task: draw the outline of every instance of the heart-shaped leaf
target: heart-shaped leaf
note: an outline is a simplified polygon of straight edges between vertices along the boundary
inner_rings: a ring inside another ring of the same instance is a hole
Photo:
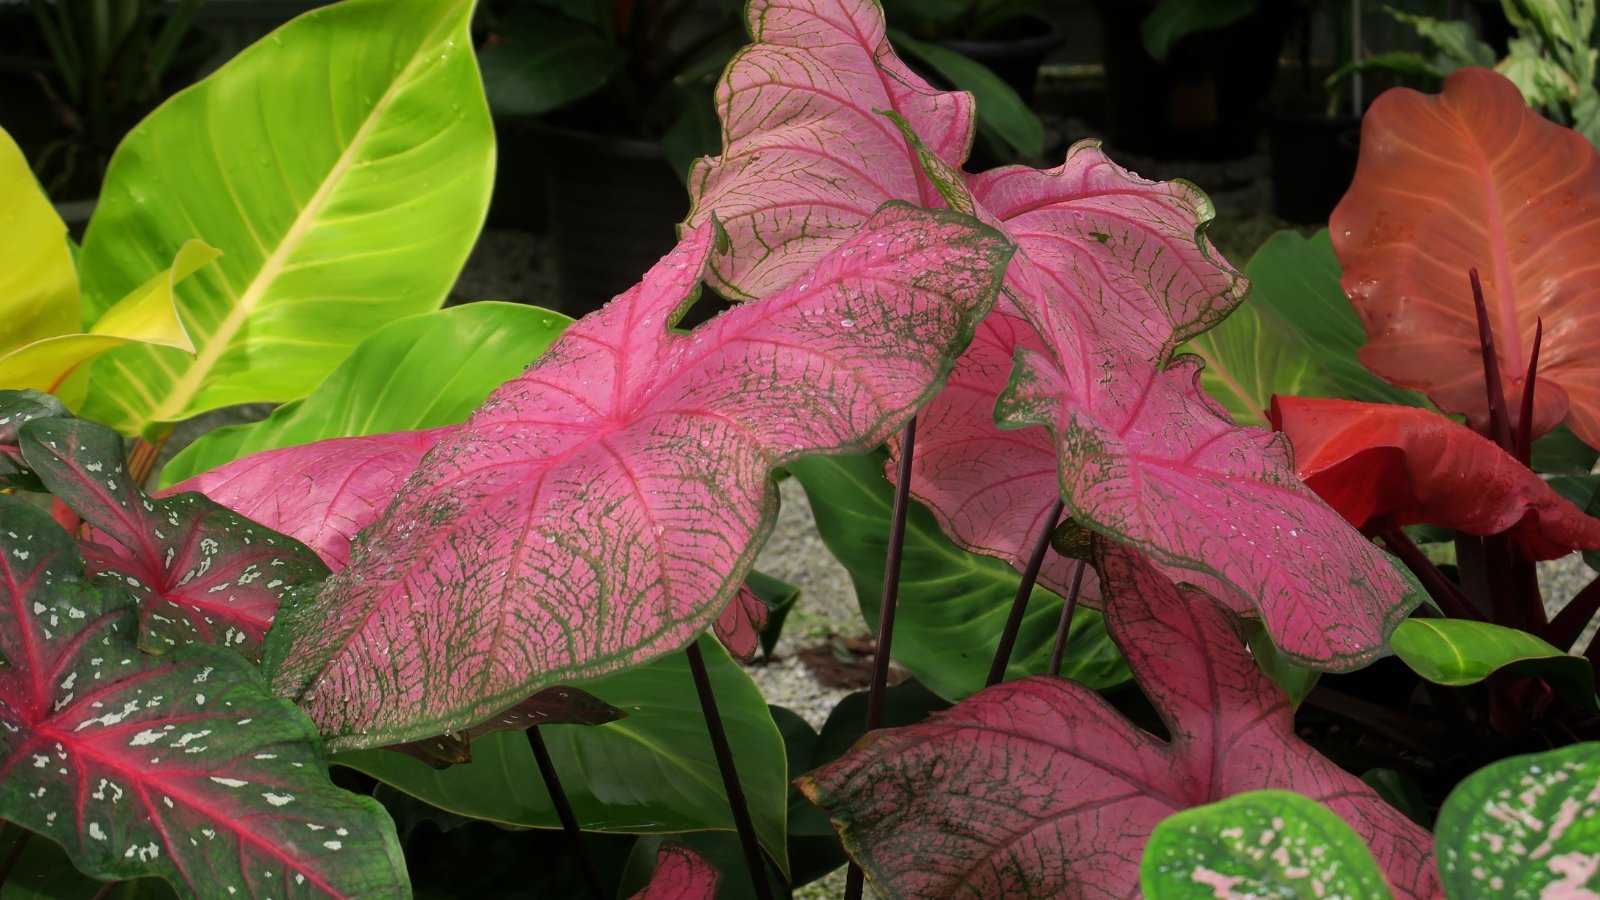
[[[1504,759],[1476,771],[1457,786],[1446,799],[1439,813],[1437,855],[1445,896],[1451,900],[1510,895],[1581,900],[1600,891],[1600,749],[1600,743],[1590,742],[1535,754]]]
[[[1291,705],[1250,660],[1237,623],[1224,607],[1201,594],[1184,596],[1147,561],[1127,550],[1103,545],[1097,561],[1107,595],[1107,625],[1173,739],[1165,742],[1133,726],[1092,690],[1045,675],[991,687],[920,725],[877,732],[862,741],[844,758],[803,778],[800,786],[837,824],[849,850],[874,881],[895,896],[950,896],[958,890],[976,896],[1052,898],[1096,891],[1112,896],[1128,896],[1138,888],[1140,853],[1158,823],[1175,812],[1255,789],[1287,789],[1324,802],[1367,841],[1391,882],[1406,897],[1432,897],[1436,890],[1428,834],[1401,816],[1362,783],[1295,737]]]
[[[303,399],[281,406],[263,421],[224,427],[208,432],[172,459],[161,472],[161,485],[170,486],[251,454],[332,438],[429,429],[461,423],[493,389],[521,372],[571,321],[559,313],[517,303],[477,302],[405,318],[382,327],[364,340]]]
[[[1479,269],[1509,409],[1518,410],[1538,319],[1546,323],[1534,396],[1533,435],[1542,434],[1564,420],[1583,441],[1600,448],[1600,275],[1590,264],[1600,225],[1591,210],[1600,204],[1600,155],[1581,135],[1548,121],[1528,107],[1514,85],[1493,71],[1468,67],[1450,75],[1438,97],[1399,88],[1377,97],[1364,118],[1360,159],[1353,185],[1333,213],[1330,232],[1345,273],[1342,281],[1370,337],[1359,356],[1370,369],[1396,385],[1423,390],[1442,410],[1465,414],[1476,429],[1486,428],[1488,413],[1478,329],[1467,270]]]
[[[945,535],[928,509],[914,502],[908,512],[893,647],[894,658],[939,696],[956,701],[980,690],[985,684],[1008,610],[1021,580],[1017,572],[1002,561],[962,550]],[[787,468],[804,485],[823,541],[849,572],[868,626],[877,627],[893,499],[893,486],[884,478],[881,454],[861,456],[821,457],[800,460]],[[1097,612],[1081,606],[1076,611],[1062,674],[1099,689],[1127,681],[1128,673]],[[1054,593],[1036,585],[1007,670],[1008,679],[1046,671],[1064,601]]]
[[[1172,815],[1155,829],[1145,850],[1140,877],[1143,895],[1151,900],[1214,900],[1218,897],[1338,897],[1377,900],[1392,897],[1382,873],[1358,834],[1327,807],[1294,792],[1264,790],[1250,792]]]
[[[316,731],[291,702],[272,694],[252,667],[235,653],[197,644],[160,658],[145,656],[133,646],[137,623],[131,599],[121,588],[88,583],[70,539],[47,515],[10,496],[0,501],[0,649],[7,664],[0,667],[0,815],[63,844],[79,870],[110,880],[158,874],[187,896],[260,895],[396,896],[410,893],[393,825],[376,801],[337,790],[329,781]]]
[[[1174,576],[1202,587],[1241,614],[1262,619],[1278,648],[1291,662],[1331,672],[1360,667],[1384,651],[1389,633],[1420,600],[1386,557],[1295,477],[1284,438],[1267,431],[1236,426],[1198,387],[1199,360],[1180,356],[1163,369],[1114,347],[1075,349],[1069,337],[1057,336],[1053,356],[1021,350],[1011,385],[1001,397],[996,417],[1010,427],[1043,423],[1055,437],[1061,495],[1074,522],[1144,551]]]
[[[1600,702],[1596,699],[1594,673],[1586,658],[1564,653],[1545,641],[1523,631],[1489,623],[1454,619],[1412,619],[1402,622],[1390,639],[1396,655],[1421,677],[1438,684],[1456,686],[1475,684],[1503,669],[1518,675],[1544,678],[1573,704],[1600,711]]]
[[[579,684],[580,689],[610,701],[628,713],[626,718],[595,728],[552,727],[541,732],[579,824],[586,830],[625,833],[667,833],[706,830],[732,831],[734,827],[685,654],[671,654],[634,668]],[[437,770],[385,749],[341,753],[334,762],[362,771],[440,810],[515,827],[556,829],[562,826],[523,734],[489,734],[473,743],[472,764]],[[759,838],[774,858],[783,861],[787,784],[784,745],[757,685],[710,637],[699,639]]]
[[[908,121],[940,159],[957,166],[966,156],[974,130],[973,96],[965,93],[936,91],[899,61],[886,38],[882,10],[874,0],[752,0],[747,11],[753,41],[734,57],[718,85],[716,99],[723,126],[724,154],[697,162],[688,177],[693,203],[687,222],[700,225],[715,215],[731,238],[731,253],[713,261],[707,279],[723,294],[741,299],[764,296],[797,280],[843,241],[857,233],[885,200],[905,200],[924,206],[939,205],[938,193],[923,174],[914,150],[881,111],[893,111]]]
[[[1510,534],[1528,560],[1555,559],[1577,549],[1600,549],[1600,520],[1588,516],[1553,490],[1544,480],[1490,440],[1430,410],[1340,400],[1280,397],[1273,399],[1272,421],[1293,443],[1296,474],[1353,525],[1360,527],[1381,516],[1390,516],[1396,525],[1431,524],[1479,535]]]
[[[26,423],[36,419],[71,416],[65,407],[54,396],[33,390],[0,390],[0,489],[42,490],[43,486],[24,459],[19,442],[19,432]]]
[[[398,317],[440,304],[469,252],[486,209],[493,173],[493,132],[471,48],[471,0],[445,0],[420,6],[400,0],[338,3],[300,17],[234,57],[211,76],[163,104],[124,140],[113,157],[79,260],[90,319],[171,262],[183,242],[194,236],[223,250],[224,256],[177,287],[179,313],[198,352],[192,357],[173,349],[119,348],[101,356],[94,365],[86,414],[126,432],[150,431],[202,411],[236,403],[287,400],[303,395],[372,329]]]
[[[253,522],[195,493],[152,501],[138,487],[123,466],[123,439],[109,428],[79,419],[49,418],[27,423],[18,438],[25,460],[52,493],[95,528],[95,542],[81,546],[92,570],[126,586],[140,601],[140,646],[157,654],[193,641],[216,643],[255,657],[287,591],[316,583],[328,575],[327,569],[306,547],[292,539]]]
[[[655,870],[648,887],[633,895],[632,900],[714,900],[720,875],[701,855],[680,844],[669,842],[662,844],[657,853]]]
[[[777,495],[768,471],[805,454],[859,451],[884,440],[934,390],[994,297],[1010,250],[995,232],[961,216],[891,204],[802,282],[760,302],[733,309],[687,335],[672,335],[668,326],[686,308],[713,242],[711,227],[696,229],[637,286],[566,332],[532,368],[494,393],[465,426],[434,449],[381,522],[363,534],[349,568],[332,579],[313,605],[286,620],[274,662],[280,690],[299,696],[337,747],[371,746],[446,732],[483,718],[542,685],[592,677],[677,649],[710,623],[736,591],[776,513]]]
[[[166,497],[195,491],[222,506],[291,537],[313,549],[330,570],[340,571],[349,563],[351,543],[357,533],[377,520],[426,453],[456,428],[447,426],[423,431],[408,431],[336,439],[256,453],[186,480],[161,493]]]

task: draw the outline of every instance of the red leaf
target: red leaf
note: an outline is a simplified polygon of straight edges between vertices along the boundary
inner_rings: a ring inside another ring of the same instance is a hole
[[[714,633],[732,655],[744,662],[751,662],[759,651],[761,632],[766,626],[769,612],[765,603],[746,585],[741,585],[738,591],[714,622]]]
[[[1295,449],[1296,474],[1350,522],[1360,528],[1379,516],[1392,516],[1396,525],[1428,523],[1482,536],[1510,532],[1528,560],[1553,559],[1578,549],[1600,549],[1600,520],[1587,516],[1557,494],[1546,482],[1491,441],[1437,413],[1416,408],[1328,399],[1274,397],[1271,411],[1274,427],[1288,435]]]
[[[334,572],[342,569],[349,562],[350,544],[357,532],[375,522],[428,450],[454,430],[454,425],[435,429],[332,439],[307,445],[270,450],[247,456],[172,486],[162,496],[193,490],[244,516],[290,536],[311,547]]]
[[[704,858],[694,851],[680,844],[668,842],[661,845],[657,854],[655,871],[649,885],[642,891],[632,896],[631,900],[714,900],[720,875]]]
[[[194,640],[223,644],[254,658],[285,594],[298,586],[314,584],[327,575],[326,567],[303,545],[193,493],[151,500],[124,470],[122,437],[102,426],[79,419],[51,418],[32,421],[21,430],[19,444],[27,463],[48,488],[93,527],[92,540],[80,546],[94,573],[102,574],[129,588],[140,599],[141,648],[160,653]]]
[[[1359,357],[1374,373],[1399,386],[1423,390],[1442,410],[1463,414],[1481,432],[1489,415],[1468,269],[1476,266],[1481,275],[1509,410],[1518,410],[1536,323],[1543,316],[1545,329],[1535,393],[1534,436],[1565,421],[1584,442],[1600,447],[1600,269],[1592,265],[1600,234],[1600,154],[1578,133],[1551,123],[1527,107],[1516,86],[1491,70],[1468,68],[1452,73],[1437,97],[1397,88],[1376,98],[1364,120],[1359,164],[1354,182],[1332,216],[1329,230],[1344,271],[1342,283],[1370,336]]]
[[[175,884],[184,896],[409,896],[403,860],[389,817],[375,801],[338,790],[329,780],[321,744],[310,722],[288,700],[273,695],[254,668],[236,653],[197,643],[157,658],[142,653],[133,645],[137,626],[132,597],[118,586],[89,583],[70,539],[46,515],[15,498],[0,497],[0,694],[0,816],[61,843],[78,868],[99,878],[120,879],[157,875]]]
[[[1403,896],[1432,897],[1438,890],[1429,837],[1362,783],[1295,737],[1291,704],[1250,658],[1237,623],[1223,606],[1200,593],[1186,596],[1132,551],[1103,546],[1098,563],[1107,592],[1106,625],[1173,738],[1169,743],[1138,729],[1092,690],[1052,677],[1035,677],[990,688],[921,724],[878,732],[860,741],[846,757],[799,780],[800,788],[835,820],[852,854],[875,881],[895,896],[1049,898],[1068,896],[1132,896],[1138,890],[1140,857],[1152,830],[1169,814],[1250,790],[1274,788],[1294,791],[1325,803],[1365,839],[1390,880]]]
[[[671,335],[667,326],[686,307],[713,241],[709,226],[696,230],[639,285],[570,329],[526,372],[496,391],[468,422],[431,452],[382,520],[362,535],[349,567],[331,580],[313,605],[283,619],[271,660],[281,690],[299,697],[336,747],[381,745],[450,731],[483,718],[545,684],[598,676],[676,649],[707,627],[734,595],[776,512],[777,496],[769,470],[806,454],[862,451],[886,439],[935,389],[994,297],[1010,249],[996,234],[965,217],[890,205],[796,286],[725,313],[688,335]]]
[[[796,281],[843,241],[856,234],[884,201],[900,199],[927,207],[940,205],[939,196],[922,171],[912,148],[882,111],[895,111],[909,121],[942,159],[957,166],[965,158],[974,130],[974,100],[969,93],[936,91],[899,61],[887,40],[882,10],[876,0],[751,0],[747,10],[753,42],[735,56],[717,87],[716,101],[724,127],[724,154],[697,162],[688,180],[694,203],[687,222],[699,226],[715,215],[731,236],[731,253],[712,262],[708,280],[727,296],[745,299],[766,295]]]

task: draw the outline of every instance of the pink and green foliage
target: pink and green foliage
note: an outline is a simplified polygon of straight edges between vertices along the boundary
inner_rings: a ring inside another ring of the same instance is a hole
[[[261,526],[195,493],[156,499],[146,496],[125,469],[122,437],[104,426],[78,419],[59,417],[31,421],[19,432],[19,448],[28,465],[49,490],[92,526],[91,536],[79,545],[92,573],[126,586],[139,599],[140,647],[156,654],[196,641],[222,644],[255,659],[285,593],[298,587],[316,584],[329,573],[320,560],[295,540]]]
[[[714,900],[720,876],[715,868],[696,852],[683,845],[669,842],[662,844],[657,853],[655,870],[650,883],[646,888],[633,896],[631,900]]]
[[[193,490],[242,515],[297,539],[315,551],[333,571],[342,570],[349,561],[351,543],[358,531],[376,521],[425,454],[454,428],[440,428],[331,439],[311,444],[259,452],[203,473],[168,488],[165,496]]]
[[[117,585],[89,581],[71,540],[48,516],[13,497],[0,497],[0,649],[7,664],[0,668],[0,815],[62,844],[79,869],[100,878],[164,877],[186,896],[395,896],[409,891],[393,826],[377,802],[339,790],[330,783],[315,728],[288,700],[273,695],[252,666],[232,651],[198,643],[156,658],[134,646],[138,622],[131,595]]]
[[[1591,742],[1530,755],[1501,760],[1472,773],[1446,799],[1439,813],[1437,856],[1446,899],[1457,900],[1495,896],[1520,896],[1585,900],[1600,895],[1600,743]]]
[[[422,740],[389,746],[388,749],[407,754],[437,769],[472,762],[472,743],[479,737],[501,731],[524,731],[531,727],[560,724],[601,725],[626,717],[627,713],[582,690],[567,686],[556,686],[541,690],[519,703],[471,727]]]
[[[1290,701],[1262,674],[1246,650],[1238,622],[1222,605],[1198,593],[1181,591],[1135,552],[1103,544],[1096,556],[1106,596],[1106,624],[1172,737],[1166,742],[1132,725],[1096,693],[1069,681],[1041,676],[992,687],[918,725],[871,734],[842,759],[803,778],[800,787],[838,823],[847,847],[875,882],[893,896],[992,896],[1048,898],[1079,895],[1127,896],[1137,889],[1141,854],[1154,827],[1171,813],[1264,787],[1290,790],[1324,802],[1367,841],[1390,881],[1404,897],[1432,897],[1436,891],[1429,836],[1358,780],[1296,738]]]
[[[267,662],[279,689],[299,698],[335,747],[371,746],[428,736],[478,721],[543,685],[604,674],[681,647],[707,626],[733,598],[777,511],[770,470],[805,454],[862,451],[884,440],[935,390],[996,294],[1010,249],[997,234],[965,217],[891,204],[794,286],[718,317],[687,336],[667,331],[690,302],[714,240],[710,225],[695,229],[634,288],[569,329],[530,370],[497,390],[463,427],[432,450],[381,521],[359,538],[351,562],[310,605],[283,617]]]
[[[26,423],[35,419],[69,415],[64,406],[53,396],[32,390],[16,391],[0,391],[0,489],[40,490],[42,486],[23,458],[18,441],[19,431]]]
[[[1478,431],[1487,428],[1488,409],[1469,269],[1479,269],[1509,410],[1518,411],[1538,320],[1544,319],[1531,430],[1535,437],[1564,422],[1589,445],[1600,447],[1600,275],[1593,265],[1594,248],[1600,237],[1600,153],[1578,133],[1550,122],[1528,107],[1514,84],[1492,70],[1469,68],[1452,73],[1437,97],[1396,89],[1377,98],[1364,119],[1359,166],[1351,188],[1332,215],[1330,231],[1344,272],[1342,282],[1369,335],[1359,357],[1374,373],[1399,386],[1422,390],[1444,411],[1464,414]]]
[[[698,162],[688,178],[694,203],[687,221],[698,226],[715,216],[727,230],[732,245],[728,255],[712,260],[707,280],[727,296],[743,299],[765,296],[800,279],[823,257],[855,234],[886,200],[903,200],[923,206],[938,206],[938,194],[924,175],[914,152],[882,111],[893,111],[905,118],[939,158],[957,166],[966,156],[975,126],[973,99],[966,93],[936,91],[899,61],[886,38],[882,11],[876,0],[752,0],[747,10],[753,42],[736,55],[717,87],[716,101],[724,127],[724,154]]]
[[[1385,879],[1370,851],[1351,827],[1323,805],[1293,792],[1270,790],[1249,792],[1171,815],[1156,828],[1143,854],[1140,885],[1146,900],[1206,900],[1254,897],[1333,897],[1374,900],[1392,897]]]
[[[741,585],[734,597],[714,622],[713,629],[719,641],[736,657],[746,662],[752,661],[760,649],[761,633],[766,626],[769,614],[767,606],[748,585]]]

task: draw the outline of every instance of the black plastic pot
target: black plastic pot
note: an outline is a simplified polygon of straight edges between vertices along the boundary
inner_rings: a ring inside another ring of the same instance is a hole
[[[951,39],[937,41],[940,46],[961,54],[987,67],[1017,92],[1025,103],[1032,104],[1039,69],[1045,59],[1065,42],[1066,36],[1053,22],[1027,14],[1000,27],[994,35],[973,39]]]
[[[1274,212],[1279,217],[1295,223],[1324,223],[1352,182],[1356,164],[1360,118],[1349,114],[1329,116],[1323,109],[1291,108],[1266,110]]]
[[[639,281],[644,272],[677,243],[675,227],[687,214],[688,196],[657,142],[576,131],[540,124],[537,130],[544,165],[549,227],[556,256],[560,311],[575,317],[593,310]]]
[[[1165,158],[1229,159],[1254,153],[1260,137],[1260,107],[1273,85],[1284,39],[1297,11],[1296,3],[1263,0],[1255,11],[1228,26],[1187,35],[1173,47],[1166,63],[1159,63],[1144,52],[1139,25],[1154,6],[1153,0],[1092,0],[1101,18],[1107,88],[1107,125],[1110,142],[1115,149]]]

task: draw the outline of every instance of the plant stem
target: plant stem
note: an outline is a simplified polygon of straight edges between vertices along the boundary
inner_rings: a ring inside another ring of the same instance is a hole
[[[93,896],[92,900],[105,900],[115,889],[122,882],[118,881],[111,881],[104,884]]]
[[[1494,340],[1478,270],[1474,267],[1469,270],[1469,279],[1474,299],[1487,392],[1490,438],[1509,454],[1516,455],[1516,448],[1512,441],[1508,407],[1506,402]]]
[[[1058,496],[1046,514],[1044,526],[1040,531],[1021,578],[986,680],[986,686],[993,686],[1003,681],[1029,600],[1045,557],[1050,548],[1050,539],[1060,518],[1064,504]]]
[[[136,484],[143,488],[160,455],[162,447],[165,443],[166,435],[162,435],[153,443],[137,438],[128,456],[128,474]]]
[[[905,526],[910,498],[909,491],[915,447],[916,421],[915,416],[905,424],[901,435],[900,454],[879,611],[879,618],[874,657],[874,668],[869,690],[865,724],[865,731],[875,730],[881,721],[884,696],[886,691],[904,540]],[[861,900],[864,888],[864,874],[852,859],[847,870],[844,900]]]
[[[1585,628],[1600,609],[1600,578],[1596,578],[1576,594],[1560,611],[1545,630],[1545,638],[1556,647],[1570,652]]]
[[[543,780],[564,830],[571,841],[575,855],[583,871],[591,893],[595,900],[607,900],[607,895],[598,871],[588,851],[578,822],[562,787],[552,759],[536,725],[526,729],[527,738]]]
[[[1074,570],[1074,575],[1064,605],[1057,631],[1048,669],[1049,674],[1059,676],[1069,638],[1072,619],[1074,615],[1087,565],[1083,560],[1078,560]]]
[[[1495,607],[1491,586],[1486,551],[1481,537],[1457,532],[1455,539],[1457,562],[1461,590],[1475,609],[1479,610],[1486,621],[1499,621],[1501,611]]]
[[[0,885],[4,884],[18,862],[29,840],[33,837],[33,832],[24,829],[18,837],[6,857],[3,863],[0,863]]]
[[[760,900],[772,900],[765,864],[714,695],[703,657],[697,643],[691,643],[686,650],[697,692],[714,752],[725,787],[733,819],[736,827],[756,896]]]
[[[1483,621],[1484,617],[1472,605],[1458,587],[1447,578],[1416,546],[1398,525],[1389,524],[1378,531],[1388,549],[1404,563],[1420,580],[1429,594],[1448,616],[1455,618]]]
[[[1520,405],[1516,442],[1518,459],[1524,466],[1531,467],[1532,429],[1534,391],[1540,350],[1542,341],[1542,316],[1536,319],[1536,330],[1530,353],[1530,360],[1526,371]]]

